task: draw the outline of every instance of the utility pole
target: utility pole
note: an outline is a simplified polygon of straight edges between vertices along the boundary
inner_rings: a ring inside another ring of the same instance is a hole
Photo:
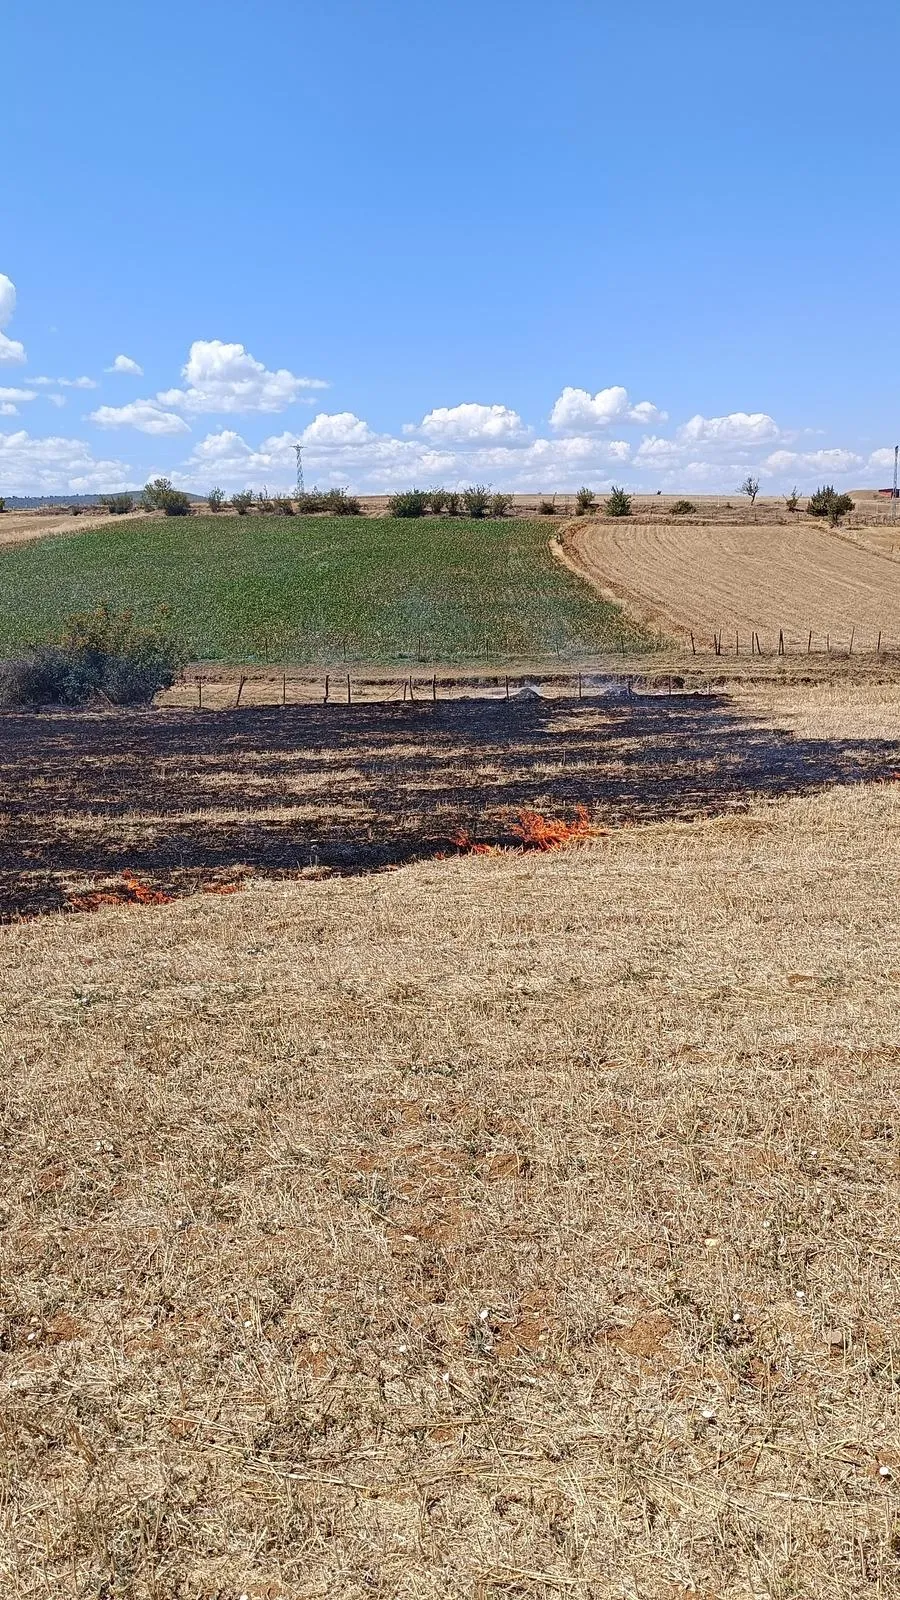
[[[295,446],[296,462],[296,493],[298,501],[302,502],[305,492],[302,459],[302,451],[301,446],[298,442]]]
[[[892,510],[891,517],[892,523],[896,523],[897,517],[898,485],[898,453],[900,453],[900,446],[895,445],[894,456],[893,490],[892,495]]]

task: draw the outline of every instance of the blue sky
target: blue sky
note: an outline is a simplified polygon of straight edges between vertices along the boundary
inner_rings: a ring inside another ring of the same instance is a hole
[[[193,489],[290,484],[295,440],[304,441],[307,479],[373,490],[473,480],[543,491],[619,481],[635,487],[732,493],[749,468],[771,493],[832,479],[846,485],[888,482],[898,417],[894,304],[899,227],[893,177],[898,149],[894,62],[900,49],[900,9],[884,0],[762,0],[736,7],[705,0],[649,0],[630,8],[600,0],[432,0],[208,1],[5,0],[3,24],[3,171],[0,238],[0,494],[134,486],[158,471]],[[120,356],[142,371],[110,371]]]

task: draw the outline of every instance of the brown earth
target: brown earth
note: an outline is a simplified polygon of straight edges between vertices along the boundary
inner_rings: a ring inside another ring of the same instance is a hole
[[[726,648],[734,649],[736,634],[749,654],[752,633],[758,633],[764,650],[772,650],[782,630],[788,649],[806,650],[811,633],[813,648],[847,648],[852,635],[857,648],[874,649],[879,638],[894,649],[900,644],[900,569],[890,555],[873,551],[860,542],[799,518],[788,525],[712,525],[686,519],[650,524],[632,519],[601,519],[567,523],[560,551],[569,566],[602,592],[621,601],[637,619],[684,639],[692,632],[697,643],[708,647],[719,632]]]

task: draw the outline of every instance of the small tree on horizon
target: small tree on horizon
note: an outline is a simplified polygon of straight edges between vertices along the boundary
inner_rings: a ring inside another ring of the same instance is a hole
[[[632,507],[632,497],[620,486],[613,485],[610,494],[604,504],[604,511],[607,516],[614,517],[626,517],[630,515]]]
[[[751,505],[754,505],[758,494],[760,485],[759,479],[748,474],[740,487],[740,491],[750,499]]]

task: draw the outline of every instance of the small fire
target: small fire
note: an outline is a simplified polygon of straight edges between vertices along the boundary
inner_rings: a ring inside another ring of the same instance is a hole
[[[169,903],[173,897],[161,890],[154,889],[143,883],[130,871],[126,869],[121,873],[122,887],[108,890],[86,892],[72,897],[69,906],[76,911],[92,911],[104,906],[137,904],[144,905],[159,905]]]
[[[562,848],[577,840],[604,836],[608,830],[595,828],[586,805],[578,804],[574,821],[547,818],[538,812],[526,809],[519,812],[518,821],[511,829],[520,841],[519,849],[547,852]],[[473,841],[467,829],[460,827],[452,837],[453,844],[463,853],[486,856],[502,854],[503,850],[501,846]]]
[[[578,839],[597,836],[598,830],[593,826],[587,806],[580,804],[576,806],[575,820],[570,822],[560,819],[549,819],[534,811],[524,810],[520,812],[518,824],[514,825],[512,831],[522,840],[524,848],[536,849],[544,852],[561,848]]]

